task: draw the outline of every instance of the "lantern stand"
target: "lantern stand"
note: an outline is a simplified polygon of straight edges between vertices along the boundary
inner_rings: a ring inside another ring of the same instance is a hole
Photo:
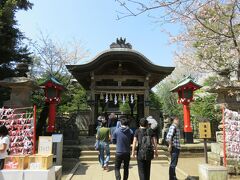
[[[196,90],[201,88],[203,86],[196,84],[191,76],[187,76],[187,77],[180,81],[177,86],[172,89],[171,92],[177,92],[178,94],[178,102],[179,104],[183,104],[184,120],[184,142],[187,143],[193,143],[193,135],[190,118],[190,102],[193,102],[193,92]]]
[[[65,87],[58,81],[53,77],[52,76],[48,76],[50,77],[43,83],[39,86],[42,87],[44,89],[45,95],[45,101],[49,103],[49,112],[48,123],[47,132],[52,133],[55,131],[55,127],[56,111],[56,105],[60,103],[61,99],[61,97],[60,96],[62,91],[65,90]]]

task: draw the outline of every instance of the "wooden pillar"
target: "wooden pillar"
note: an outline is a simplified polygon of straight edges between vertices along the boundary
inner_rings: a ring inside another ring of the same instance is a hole
[[[137,100],[137,110],[138,118],[139,120],[144,117],[144,95],[138,95]]]
[[[150,116],[149,115],[149,91],[150,90],[146,89],[144,95],[144,117]]]
[[[145,90],[144,93],[144,117],[150,116],[149,115],[149,75],[147,75],[145,80],[144,83]]]
[[[91,127],[95,128],[94,127],[93,125],[97,124],[96,123],[95,110],[96,112],[95,106],[96,102],[94,101],[96,100],[95,97],[95,83],[94,72],[91,72],[91,81],[90,90],[91,102],[92,100],[91,107]]]
[[[128,102],[130,108],[131,114],[132,117],[134,113],[134,111],[135,102],[133,103],[132,104],[129,100],[129,104]]]

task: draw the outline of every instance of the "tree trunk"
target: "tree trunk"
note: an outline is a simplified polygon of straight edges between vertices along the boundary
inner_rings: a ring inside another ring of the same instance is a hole
[[[45,103],[45,104],[40,114],[40,116],[37,122],[36,132],[37,136],[38,137],[44,134],[46,134],[46,128],[44,128],[46,125],[46,121],[48,117],[49,111],[49,103]]]

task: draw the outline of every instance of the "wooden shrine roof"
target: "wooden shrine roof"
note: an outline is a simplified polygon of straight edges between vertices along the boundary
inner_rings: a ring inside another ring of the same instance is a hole
[[[144,76],[144,77],[148,76],[149,84],[150,88],[154,87],[158,83],[162,80],[167,76],[171,74],[175,67],[167,67],[159,66],[154,64],[147,58],[142,54],[137,51],[133,50],[129,48],[112,48],[102,52],[95,57],[89,62],[85,64],[77,65],[66,65],[67,68],[82,86],[86,89],[90,89],[91,79],[91,73],[94,73],[94,75],[112,75],[112,79],[114,79],[114,75],[120,76],[123,75],[129,75]]]

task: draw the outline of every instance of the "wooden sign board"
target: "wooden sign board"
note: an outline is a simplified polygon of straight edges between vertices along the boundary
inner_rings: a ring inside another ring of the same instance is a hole
[[[199,122],[199,138],[204,139],[211,138],[211,129],[210,122]]]
[[[52,154],[52,136],[39,136],[38,150],[38,154]]]

